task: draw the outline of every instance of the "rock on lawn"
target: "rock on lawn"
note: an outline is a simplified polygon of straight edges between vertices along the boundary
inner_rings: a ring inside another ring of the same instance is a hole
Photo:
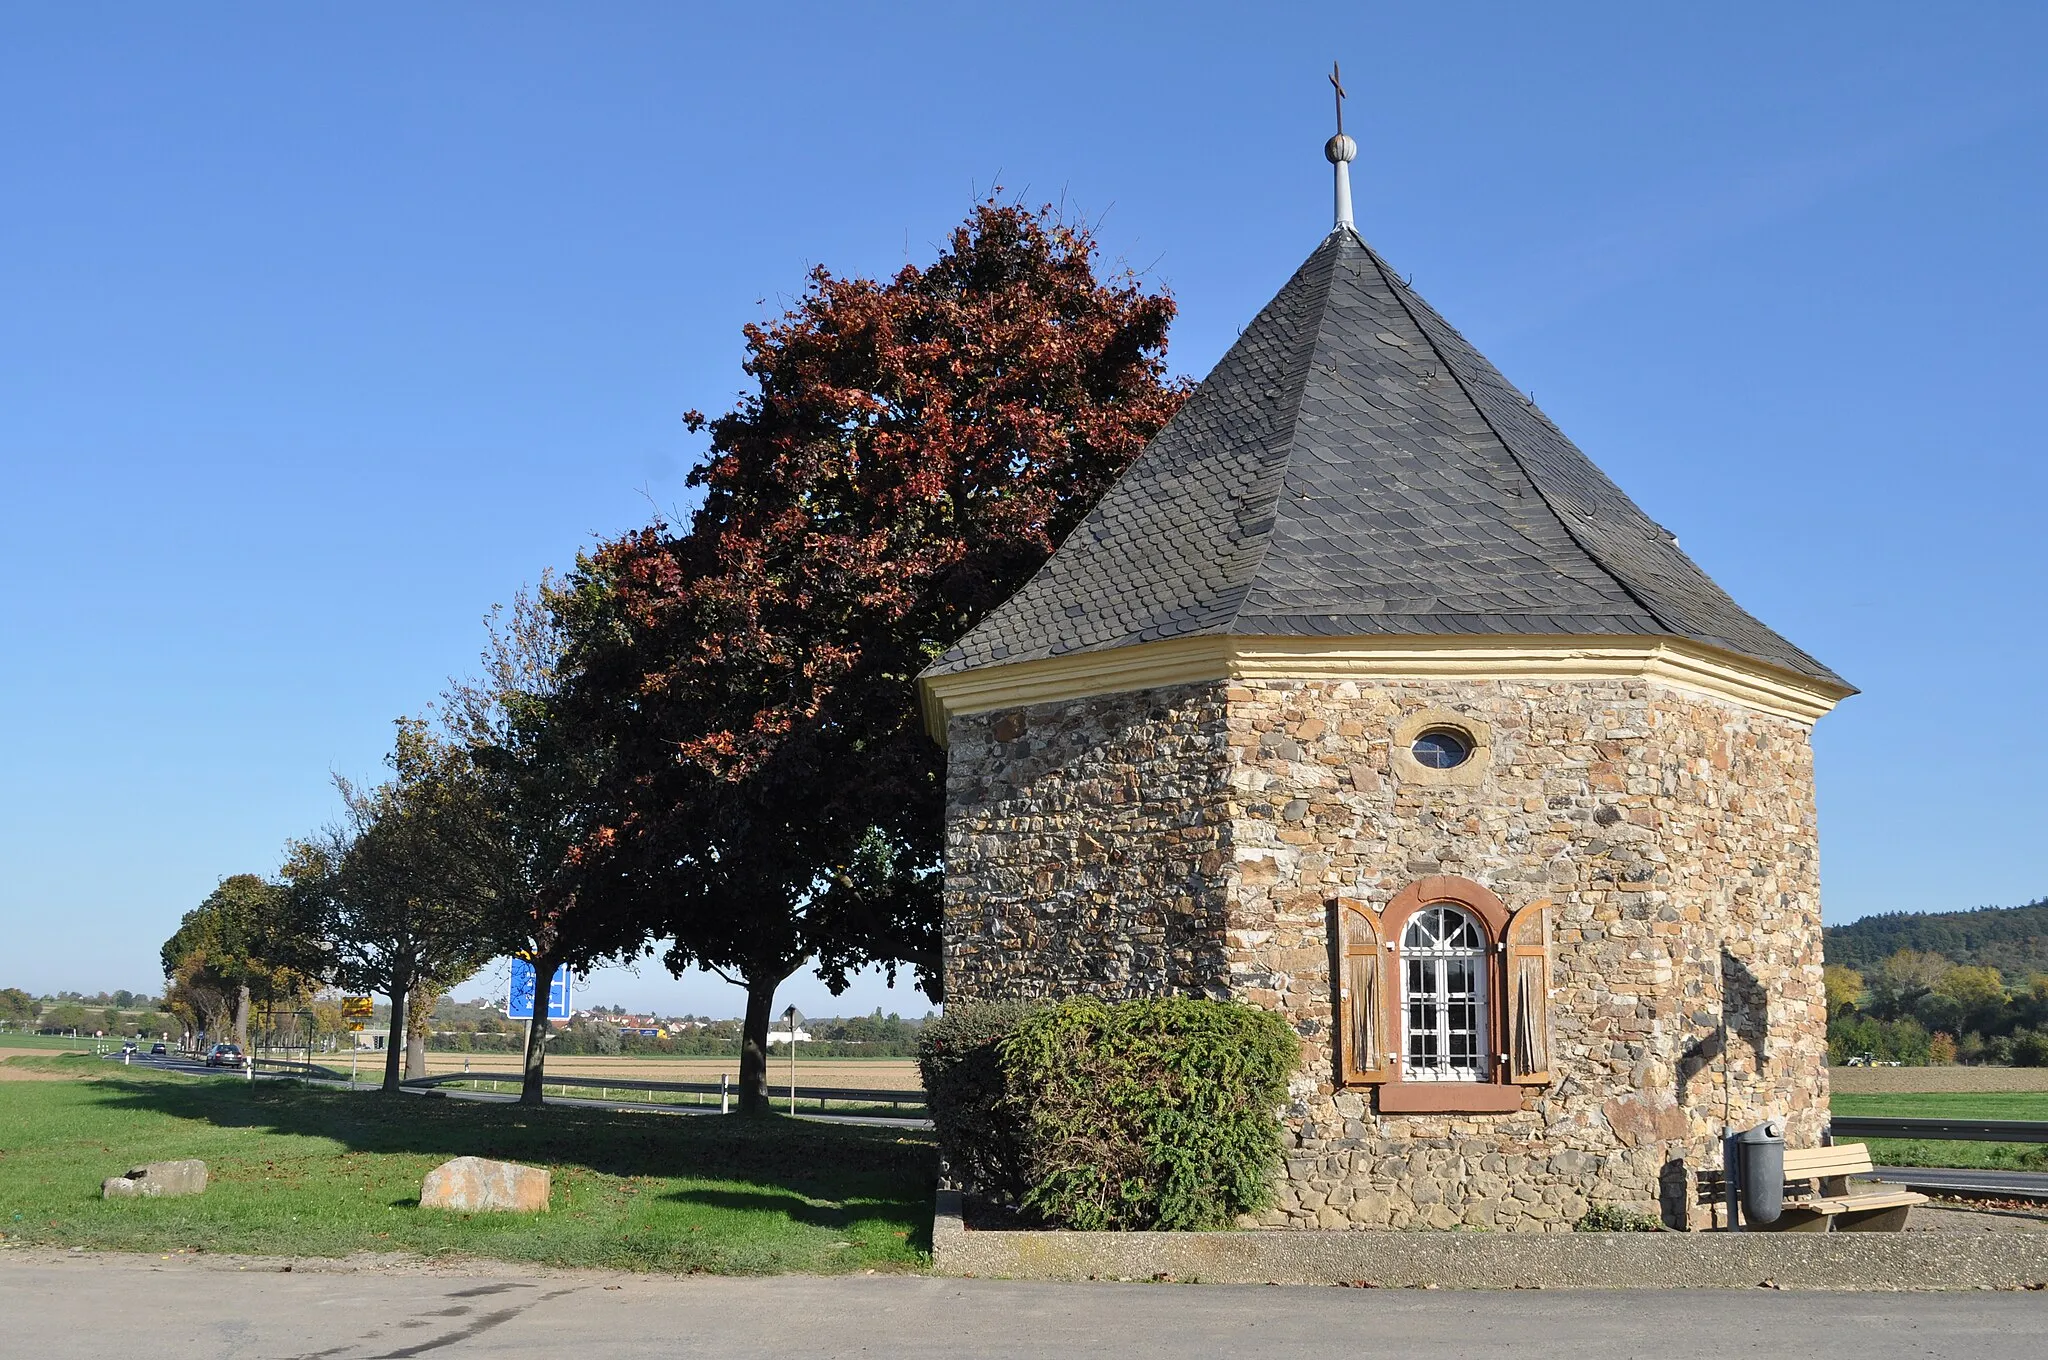
[[[207,1187],[209,1174],[203,1160],[190,1159],[155,1162],[131,1169],[123,1175],[103,1180],[102,1192],[104,1198],[131,1197],[163,1197],[201,1194]]]
[[[547,1210],[550,1202],[551,1172],[543,1169],[467,1156],[456,1158],[437,1167],[425,1178],[420,1207],[472,1212],[477,1211],[533,1212]]]

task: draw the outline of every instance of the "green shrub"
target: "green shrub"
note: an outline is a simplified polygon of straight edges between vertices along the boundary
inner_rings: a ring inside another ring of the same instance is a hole
[[[949,1175],[963,1187],[1014,1206],[1026,1190],[1018,1113],[1009,1103],[998,1048],[1031,1009],[1030,1003],[998,1003],[950,1008],[923,1024],[918,1040],[917,1056],[928,1105]]]
[[[1573,1225],[1574,1232],[1662,1232],[1664,1224],[1658,1218],[1608,1204],[1597,1204],[1590,1207]]]
[[[1278,1111],[1299,1058],[1299,1038],[1278,1014],[1239,1004],[1176,997],[1113,1003],[1079,997],[1023,1015],[999,1048],[1005,1091],[995,1113],[1018,1116],[1026,1188],[1019,1207],[1057,1225],[1083,1230],[1214,1229],[1267,1205],[1282,1149]]]

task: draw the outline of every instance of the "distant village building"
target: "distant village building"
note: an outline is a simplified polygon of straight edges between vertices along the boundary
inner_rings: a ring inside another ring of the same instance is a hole
[[[1688,1222],[1687,1168],[1719,1165],[1722,1132],[1782,1115],[1792,1145],[1818,1144],[1828,1103],[1811,725],[1853,688],[1740,608],[1355,232],[1347,179],[1355,147],[1340,131],[1325,151],[1337,171],[1337,224],[1173,419],[1037,575],[926,671],[920,682],[931,733],[949,748],[944,946],[948,1003],[1073,995],[1230,997],[1280,1011],[1303,1037],[1303,1061],[1284,1114],[1290,1143],[1275,1226],[1564,1229],[1596,1202]]]

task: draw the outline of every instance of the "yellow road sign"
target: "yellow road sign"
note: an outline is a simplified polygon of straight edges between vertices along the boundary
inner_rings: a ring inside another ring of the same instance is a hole
[[[349,1030],[355,1032],[359,1032],[365,1030],[365,1025],[360,1022],[351,1022],[348,1026]]]

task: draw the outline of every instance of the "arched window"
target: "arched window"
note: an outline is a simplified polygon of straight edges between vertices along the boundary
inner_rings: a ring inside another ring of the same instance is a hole
[[[1520,1087],[1549,1083],[1550,904],[1534,902],[1511,914],[1495,894],[1471,880],[1438,875],[1409,884],[1380,910],[1352,898],[1334,904],[1338,1077],[1345,1086],[1377,1088],[1380,1113],[1504,1112],[1521,1108]]]
[[[1403,1075],[1408,1080],[1449,1081],[1489,1080],[1493,1058],[1488,1041],[1488,952],[1485,934],[1477,919],[1457,905],[1440,904],[1427,907],[1411,918],[1401,938]]]

